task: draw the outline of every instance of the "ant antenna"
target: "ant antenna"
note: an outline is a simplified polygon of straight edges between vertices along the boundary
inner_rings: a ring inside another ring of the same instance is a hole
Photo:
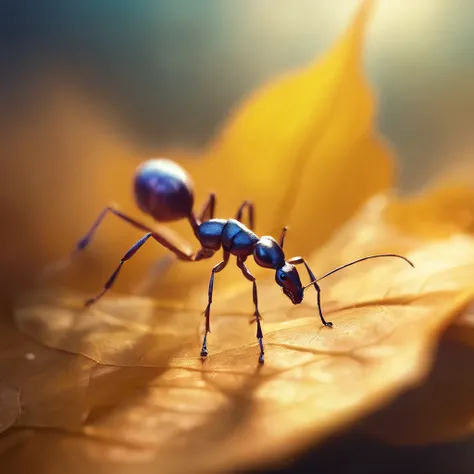
[[[332,270],[320,277],[314,280],[307,285],[303,287],[303,291],[304,290],[319,281],[329,276],[338,271],[355,264],[367,260],[382,257],[393,257],[400,258],[407,262],[411,266],[414,268],[414,264],[409,260],[405,257],[397,254],[378,254],[376,255],[367,256],[356,260],[340,266]]]

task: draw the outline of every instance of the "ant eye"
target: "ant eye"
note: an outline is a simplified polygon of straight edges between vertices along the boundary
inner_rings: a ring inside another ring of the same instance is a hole
[[[286,280],[286,276],[288,276],[284,273],[280,273],[280,276],[279,276],[281,280]]]

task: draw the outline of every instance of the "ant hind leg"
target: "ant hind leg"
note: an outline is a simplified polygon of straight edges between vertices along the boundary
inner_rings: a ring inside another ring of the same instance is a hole
[[[193,254],[185,251],[181,249],[169,240],[166,235],[155,232],[149,232],[135,243],[126,253],[122,258],[118,266],[106,282],[102,291],[97,295],[86,302],[86,306],[89,306],[101,298],[113,285],[124,263],[132,258],[139,249],[151,238],[172,252],[180,260],[191,262],[201,260],[205,258],[210,258],[214,252],[210,253],[207,249],[202,248],[197,252]]]

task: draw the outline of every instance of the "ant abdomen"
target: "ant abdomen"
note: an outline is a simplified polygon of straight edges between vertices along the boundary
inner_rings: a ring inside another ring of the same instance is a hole
[[[153,159],[145,162],[138,167],[134,179],[134,190],[137,203],[140,209],[145,213],[153,217],[156,221],[163,222],[168,222],[178,220],[189,216],[192,212],[194,201],[193,184],[191,179],[184,169],[177,164],[167,159]]]

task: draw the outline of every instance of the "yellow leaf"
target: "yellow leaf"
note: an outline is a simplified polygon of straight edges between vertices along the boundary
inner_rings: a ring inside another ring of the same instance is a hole
[[[16,422],[20,415],[20,406],[19,393],[17,389],[0,381],[0,433],[4,432]]]
[[[393,240],[398,240],[397,248],[403,240],[409,246],[419,241],[440,239],[462,233],[467,233],[471,235],[474,233],[474,187],[469,183],[470,169],[467,169],[464,177],[458,174],[443,176],[429,188],[415,196],[392,201],[384,210],[382,219],[386,228],[391,227],[389,232]],[[456,320],[448,330],[447,337],[474,346],[474,313],[472,304]],[[402,238],[393,239],[395,232]]]
[[[8,382],[14,389],[8,387],[4,389],[0,384],[0,398],[6,397],[0,411],[1,430],[7,428],[7,422],[2,417],[11,417],[10,424],[14,422],[34,427],[52,428],[59,427],[71,429],[80,427],[87,413],[86,396],[90,369],[93,364],[90,359],[56,351],[52,351],[20,334],[3,316],[0,320],[0,378]],[[21,398],[21,411],[19,400],[19,391]]]
[[[83,355],[109,367],[93,369],[90,374],[89,413],[82,429],[75,430],[80,439],[72,440],[65,431],[60,437],[90,463],[104,464],[110,469],[119,450],[131,469],[158,469],[162,472],[181,472],[189,470],[231,469],[280,457],[322,439],[371,410],[388,402],[400,391],[416,383],[428,372],[439,335],[474,294],[474,262],[474,246],[474,240],[466,237],[419,247],[408,255],[416,265],[415,270],[399,259],[366,262],[322,285],[325,316],[334,322],[334,329],[321,327],[313,293],[307,291],[305,303],[295,308],[281,296],[277,301],[274,281],[260,283],[259,288],[266,348],[266,366],[258,367],[258,346],[255,341],[255,328],[247,323],[251,314],[251,285],[224,298],[216,292],[212,316],[212,332],[208,341],[211,356],[203,363],[200,359],[200,307],[161,303],[142,298],[109,298],[89,312],[82,308],[83,295],[44,293],[33,295],[18,308],[15,319],[21,330],[48,346]],[[59,439],[34,431],[41,439],[42,453]],[[64,467],[71,459],[56,456],[55,462]],[[314,256],[309,261],[310,265],[325,271]],[[145,450],[147,459],[134,459]]]
[[[356,219],[362,225],[353,224],[353,232],[338,236],[341,251],[336,257],[322,248],[321,253],[328,256],[331,265],[338,265],[363,253],[373,253],[387,251],[404,253],[424,242],[448,239],[464,233],[471,235],[474,233],[474,187],[457,174],[455,178],[441,178],[428,188],[414,196],[404,198],[382,195],[374,197],[364,208],[364,212],[359,214]],[[474,346],[474,305],[470,305],[453,323],[447,333],[447,337]],[[351,239],[350,245],[346,244],[347,239]]]
[[[474,187],[460,181],[455,182],[440,182],[415,196],[402,199],[391,203],[387,209],[385,217],[388,223],[398,227],[405,233],[417,238],[432,240],[436,238],[442,238],[455,233],[464,232],[472,234],[474,230]]]
[[[417,266],[414,270],[400,260],[370,261],[322,282],[324,315],[335,323],[334,329],[321,327],[313,288],[307,289],[305,302],[296,308],[280,294],[270,273],[258,285],[266,348],[266,364],[259,367],[255,328],[248,323],[253,311],[250,285],[235,268],[217,276],[211,319],[210,356],[204,363],[199,357],[210,262],[175,265],[157,285],[154,299],[111,295],[87,312],[82,305],[90,293],[40,289],[21,301],[14,314],[19,330],[42,344],[17,342],[15,331],[4,330],[7,352],[15,356],[15,364],[0,363],[0,379],[21,391],[22,414],[0,440],[0,464],[13,472],[33,464],[37,470],[89,472],[174,472],[230,470],[277,459],[317,442],[392,399],[403,390],[418,383],[426,375],[440,334],[474,296],[474,241],[466,234],[430,244],[388,222],[383,210],[385,196],[376,197],[332,239],[328,237],[370,197],[392,185],[393,163],[373,130],[374,103],[361,72],[362,37],[373,2],[365,1],[348,32],[322,60],[264,87],[242,104],[200,160],[174,156],[193,175],[200,202],[210,190],[218,193],[217,217],[231,217],[243,199],[252,199],[257,207],[257,233],[276,235],[285,223],[291,227],[285,246],[287,253],[309,255],[313,249],[321,249],[307,259],[318,275],[375,247],[387,252],[406,250]],[[122,185],[136,163],[126,153],[114,162],[114,172],[105,173],[111,157],[99,164],[107,178],[98,180],[91,191],[98,199],[114,189],[128,212],[133,206]],[[119,260],[123,254],[112,256],[134,233],[120,229],[109,246],[105,235],[100,241],[105,255],[97,265],[85,254],[86,286],[92,284],[100,269]],[[151,246],[128,267],[124,281],[132,281],[149,257],[166,255],[163,249]],[[35,365],[18,365],[18,349],[34,344]],[[191,232],[183,224],[175,227],[186,236]]]
[[[414,197],[403,198],[385,195],[376,196],[367,203],[361,212],[336,235],[317,255],[325,268],[339,265],[366,254],[385,252],[409,253],[421,245],[430,245],[434,251],[432,260],[423,264],[427,271],[439,271],[440,260],[435,251],[436,246],[449,246],[462,260],[465,238],[469,239],[465,233],[472,234],[472,207],[474,203],[474,190],[460,180],[451,182],[440,182]],[[445,341],[440,352],[434,369],[427,381],[363,423],[363,429],[394,444],[425,444],[450,440],[471,434],[474,426],[471,401],[474,394],[470,374],[473,356],[472,349],[459,347]],[[462,342],[468,346],[474,346],[474,304],[469,300],[464,309],[457,314],[444,334],[446,340]],[[351,291],[367,293],[374,282],[363,278],[354,282]],[[464,274],[466,279],[472,278],[470,257],[466,254],[465,264],[458,267],[458,277]],[[457,283],[443,280],[440,284],[446,289],[456,287]],[[378,278],[390,278],[388,274],[379,273]],[[389,290],[385,296],[390,298],[394,290]],[[337,284],[330,287],[329,294],[336,289]],[[425,286],[417,288],[421,292],[425,290]],[[348,270],[348,278],[352,270]]]

